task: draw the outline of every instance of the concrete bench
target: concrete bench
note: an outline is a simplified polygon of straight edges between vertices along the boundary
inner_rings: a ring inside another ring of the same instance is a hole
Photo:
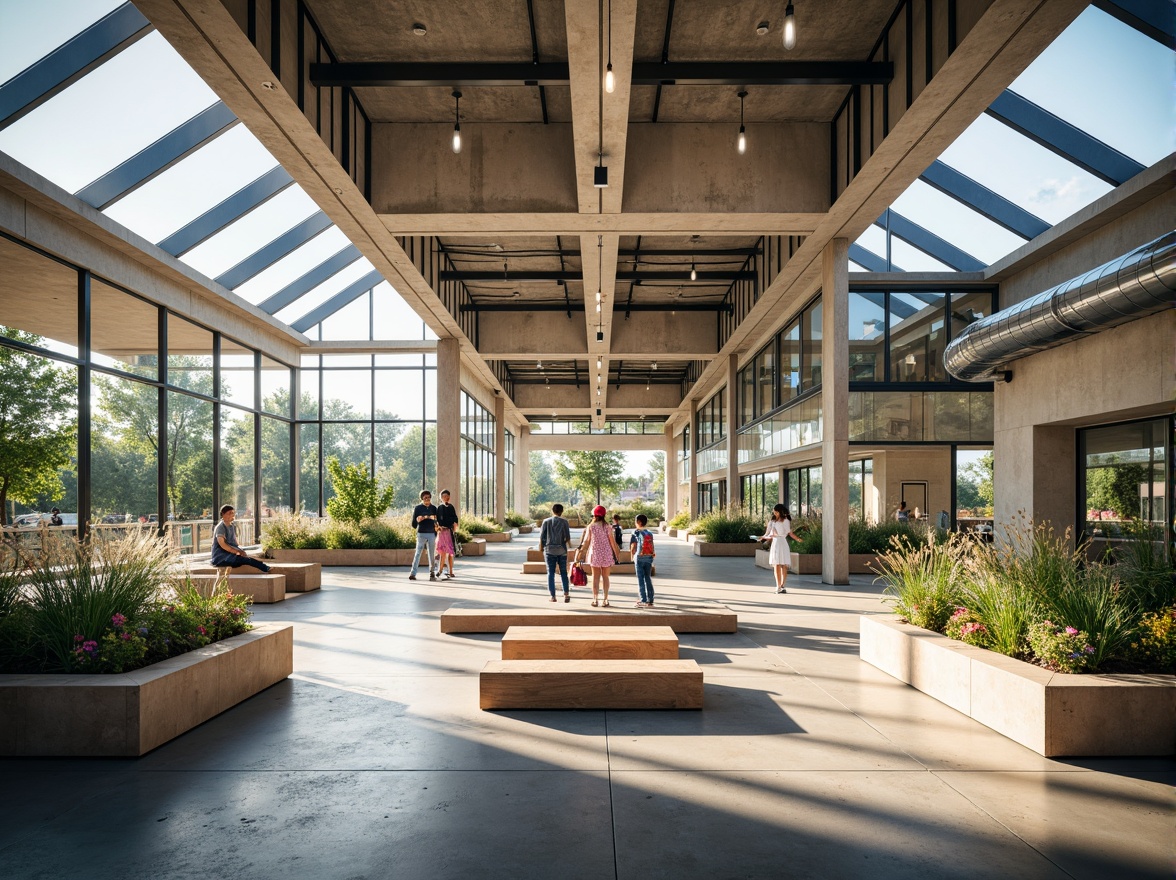
[[[287,592],[308,592],[321,589],[321,563],[268,562],[272,574],[282,574],[286,577],[285,588]],[[218,574],[218,569],[210,565],[190,566],[189,571],[193,574]]]
[[[544,659],[646,659],[663,660],[678,659],[678,639],[671,628],[666,626],[592,627],[511,626],[503,637],[501,648],[503,660]]]
[[[480,675],[480,709],[701,709],[703,704],[703,673],[695,660],[510,660],[488,661]]]
[[[585,602],[578,606],[543,602],[542,606],[531,608],[496,608],[474,603],[458,602],[442,613],[440,623],[442,633],[504,633],[512,626],[561,626],[570,627],[593,626],[669,626],[675,633],[694,632],[733,633],[737,631],[737,614],[722,605],[657,604],[652,608],[633,608],[631,596],[627,601],[615,603],[610,608],[592,608]]]
[[[202,595],[211,595],[218,585],[227,586],[234,594],[248,596],[254,604],[270,604],[284,601],[286,593],[285,584],[285,575],[274,573],[259,573],[253,574],[230,574],[226,576],[218,574],[191,574],[190,578],[193,584]]]
[[[541,549],[530,548],[527,552],[526,562],[534,562],[545,563],[546,559],[544,551]],[[632,564],[632,557],[629,550],[622,550],[619,559],[619,563],[624,564]],[[575,548],[572,548],[568,555],[569,560],[572,558]]]

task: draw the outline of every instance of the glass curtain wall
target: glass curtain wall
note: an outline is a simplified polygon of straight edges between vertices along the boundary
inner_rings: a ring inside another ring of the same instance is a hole
[[[509,430],[504,430],[504,473],[505,485],[504,490],[506,511],[515,511],[515,435]]]
[[[726,423],[726,388],[724,387],[711,396],[697,411],[696,420],[696,464],[699,475],[725,469],[727,464]]]
[[[494,444],[496,423],[493,414],[463,390],[461,394],[461,427],[462,511],[478,516],[495,516],[495,451]]]
[[[769,516],[775,504],[779,503],[779,472],[748,475],[741,477],[743,505],[751,515],[761,516],[765,518]]]
[[[1079,454],[1079,520],[1083,525],[1086,538],[1120,539],[1133,523],[1145,523],[1153,530],[1158,541],[1163,536],[1172,547],[1173,452],[1176,447],[1176,419],[1167,417],[1084,429],[1078,432]]]

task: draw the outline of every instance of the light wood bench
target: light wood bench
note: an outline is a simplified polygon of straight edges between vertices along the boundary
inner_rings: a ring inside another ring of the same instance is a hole
[[[272,574],[284,574],[286,578],[285,588],[287,592],[309,592],[321,589],[321,563],[268,562]],[[189,567],[189,572],[193,574],[221,574],[221,570],[210,565],[197,565]],[[229,569],[230,576],[233,570]],[[252,568],[248,571],[257,571]]]
[[[671,628],[666,626],[636,626],[624,627],[590,626],[581,627],[511,626],[503,637],[501,648],[503,660],[543,659],[646,659],[663,660],[678,659],[678,639]]]
[[[211,595],[218,587],[230,589],[234,594],[248,596],[254,604],[269,604],[284,601],[286,593],[285,584],[285,575],[274,573],[259,573],[253,574],[193,574],[189,575],[191,582],[202,595]]]
[[[703,704],[703,673],[695,660],[510,660],[488,661],[480,675],[480,709],[701,709]]]
[[[668,626],[677,633],[692,632],[733,633],[737,631],[737,614],[722,605],[659,604],[652,608],[637,609],[629,606],[628,602],[616,604],[609,608],[555,604],[544,602],[542,607],[526,608],[496,608],[474,603],[458,602],[442,613],[440,623],[442,633],[504,633],[512,626]]]

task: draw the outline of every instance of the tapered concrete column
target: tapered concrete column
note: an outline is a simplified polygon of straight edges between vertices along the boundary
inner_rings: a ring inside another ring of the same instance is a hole
[[[516,501],[516,509],[527,516],[530,506],[530,429],[528,425],[522,425],[517,430],[515,449],[514,476],[514,493]]]
[[[460,419],[461,383],[460,344],[456,338],[440,338],[437,344],[437,473],[438,486],[432,489],[448,488],[452,491],[451,500],[459,509],[463,496],[461,484],[460,450]]]
[[[738,421],[736,409],[737,367],[738,357],[735,353],[728,356],[727,375],[725,433],[726,431],[728,457],[727,468],[727,502],[729,506],[743,506],[742,490],[738,469],[738,439],[737,435]]]
[[[848,255],[848,239],[836,238],[824,248],[822,260],[822,422],[822,478],[823,504],[822,581],[831,584],[848,584]]]
[[[494,401],[495,435],[494,439],[495,445],[494,467],[495,471],[495,517],[500,523],[504,522],[506,513],[505,458],[505,400],[501,394],[497,394]]]
[[[679,479],[677,469],[675,436],[672,430],[667,427],[665,434],[665,461],[664,482],[665,516],[667,520],[672,518],[677,512],[679,505]]]
[[[697,455],[696,451],[697,445],[697,409],[699,401],[693,398],[690,402],[690,434],[689,439],[690,459],[689,492],[687,502],[687,506],[692,519],[698,515],[698,493],[697,489],[698,483]]]

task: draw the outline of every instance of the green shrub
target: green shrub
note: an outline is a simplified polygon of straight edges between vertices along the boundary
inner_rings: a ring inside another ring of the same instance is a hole
[[[485,517],[463,516],[460,520],[461,525],[465,531],[473,535],[499,533],[503,531],[501,525],[491,518]]]
[[[364,520],[358,523],[336,521],[332,519],[312,520],[299,516],[275,517],[262,531],[262,544],[266,552],[277,549],[409,549],[415,546],[415,534],[408,524],[408,513],[397,517],[383,517]]]
[[[364,521],[361,525],[362,538],[361,545],[364,549],[410,549],[415,547],[415,534],[405,525],[401,525],[387,518]]]
[[[944,629],[944,634],[951,638],[976,646],[987,647],[989,639],[988,630],[983,622],[977,619],[976,615],[968,609],[960,607],[954,611]]]
[[[267,552],[272,549],[322,549],[325,545],[322,535],[321,523],[298,514],[284,514],[266,520],[261,533],[261,542],[263,550]]]
[[[335,494],[327,503],[327,511],[331,518],[339,522],[358,524],[367,519],[374,519],[384,515],[391,508],[394,498],[394,488],[389,485],[381,490],[377,479],[371,475],[366,465],[341,465],[336,456],[327,459],[327,467]]]
[[[1124,540],[1115,546],[1113,553],[1116,567],[1124,589],[1144,611],[1160,611],[1176,604],[1176,573],[1166,546],[1162,525],[1154,524],[1139,520],[1132,520],[1124,523]]]
[[[968,540],[957,536],[943,543],[925,542],[913,549],[902,537],[896,536],[892,541],[891,550],[879,554],[877,563],[880,579],[886,584],[882,601],[893,604],[895,611],[913,625],[942,633],[960,603],[959,581],[964,559],[970,548]]]
[[[1065,673],[1076,673],[1085,671],[1094,666],[1093,659],[1096,649],[1090,644],[1087,633],[1072,626],[1064,626],[1048,620],[1029,626],[1028,641],[1031,651],[1040,664],[1050,669]]]
[[[681,511],[672,518],[670,519],[668,524],[670,528],[683,529],[687,527],[690,523],[690,517],[688,511]]]
[[[512,528],[516,528],[530,524],[532,522],[526,516],[516,511],[509,511],[505,517],[505,525]]]
[[[473,537],[472,534],[460,525],[453,528],[454,539],[460,543],[465,543],[471,541]],[[415,546],[415,540],[414,542],[412,546]]]
[[[762,534],[764,525],[758,516],[753,516],[744,508],[732,506],[724,508],[717,508],[699,518],[691,529],[692,533],[698,532],[710,543],[747,543],[752,535]]]
[[[960,593],[960,604],[968,608],[988,629],[988,648],[1016,658],[1026,653],[1028,626],[1035,620],[1040,619],[1040,611],[1032,595],[1003,580],[997,570],[984,564],[970,577],[964,579]]]
[[[1092,565],[1083,570],[1076,569],[1073,575],[1058,588],[1038,594],[1042,611],[1050,621],[1082,631],[1092,647],[1092,651],[1086,653],[1082,667],[1099,668],[1124,652],[1136,630],[1140,616],[1137,605],[1122,593],[1112,570],[1104,565]],[[1077,669],[1064,669],[1061,671],[1081,671]]]

